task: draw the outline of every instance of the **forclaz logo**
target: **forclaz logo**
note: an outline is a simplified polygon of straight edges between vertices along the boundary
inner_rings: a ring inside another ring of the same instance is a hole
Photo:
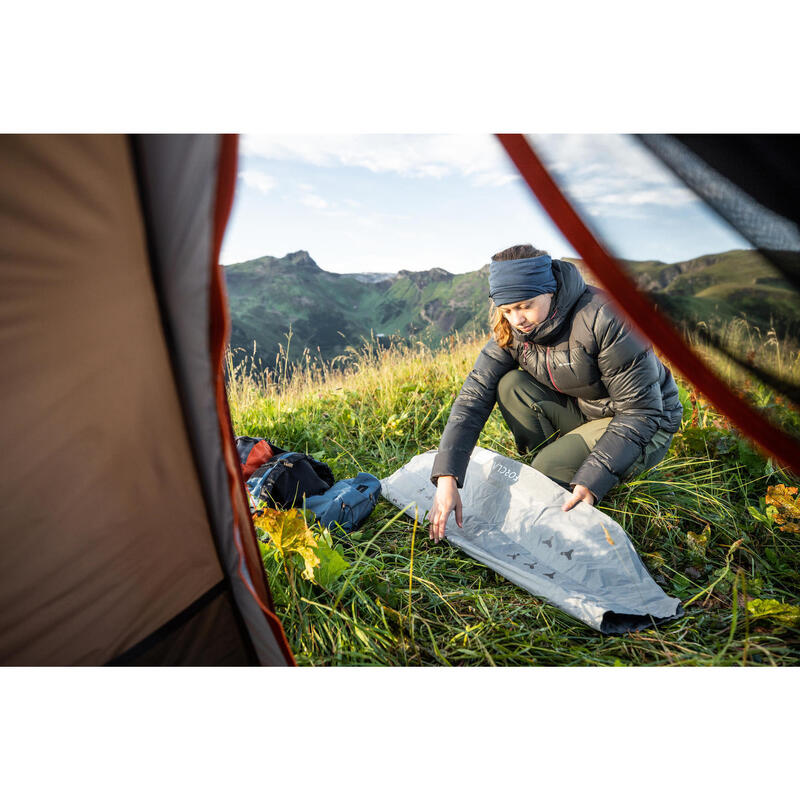
[[[495,464],[495,471],[512,481],[518,478],[518,473],[501,464]]]

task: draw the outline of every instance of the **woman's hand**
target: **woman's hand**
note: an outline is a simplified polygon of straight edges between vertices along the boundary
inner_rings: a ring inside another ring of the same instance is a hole
[[[462,504],[455,477],[450,475],[441,475],[437,480],[437,487],[429,518],[429,538],[437,542],[445,537],[446,523],[451,512],[455,510],[455,521],[458,526],[462,528]]]
[[[568,511],[580,502],[583,501],[593,506],[595,502],[595,498],[591,491],[586,487],[580,484],[576,484],[573,489],[572,497],[565,502],[562,507],[562,511]]]

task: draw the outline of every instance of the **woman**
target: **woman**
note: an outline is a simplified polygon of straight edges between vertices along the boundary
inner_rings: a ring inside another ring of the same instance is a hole
[[[450,513],[454,511],[457,525],[462,525],[462,509],[458,488],[462,487],[470,454],[496,401],[521,453],[536,452],[531,465],[573,493],[561,508],[567,511],[582,501],[594,504],[619,482],[628,480],[659,462],[667,453],[674,433],[680,428],[682,409],[675,380],[647,343],[634,333],[601,290],[587,285],[573,264],[555,259],[529,245],[517,245],[492,256],[489,278],[493,336],[481,351],[452,408],[430,476],[437,487],[430,515],[429,536],[435,541],[442,540]]]

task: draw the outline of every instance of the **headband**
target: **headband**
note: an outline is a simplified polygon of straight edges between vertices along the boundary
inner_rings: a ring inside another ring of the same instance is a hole
[[[496,306],[518,303],[540,294],[556,292],[557,286],[552,269],[552,260],[548,254],[535,257],[505,261],[494,261],[490,263],[489,284],[489,295]]]

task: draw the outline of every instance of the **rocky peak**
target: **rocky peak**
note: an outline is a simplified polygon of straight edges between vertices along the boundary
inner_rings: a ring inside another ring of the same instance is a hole
[[[441,268],[433,268],[425,271],[418,271],[400,270],[397,274],[398,278],[407,278],[419,288],[423,288],[431,283],[445,281],[451,281],[454,275]]]
[[[308,252],[304,250],[300,250],[295,252],[286,254],[283,258],[279,259],[282,264],[295,269],[299,269],[317,272],[323,271],[310,256]]]

